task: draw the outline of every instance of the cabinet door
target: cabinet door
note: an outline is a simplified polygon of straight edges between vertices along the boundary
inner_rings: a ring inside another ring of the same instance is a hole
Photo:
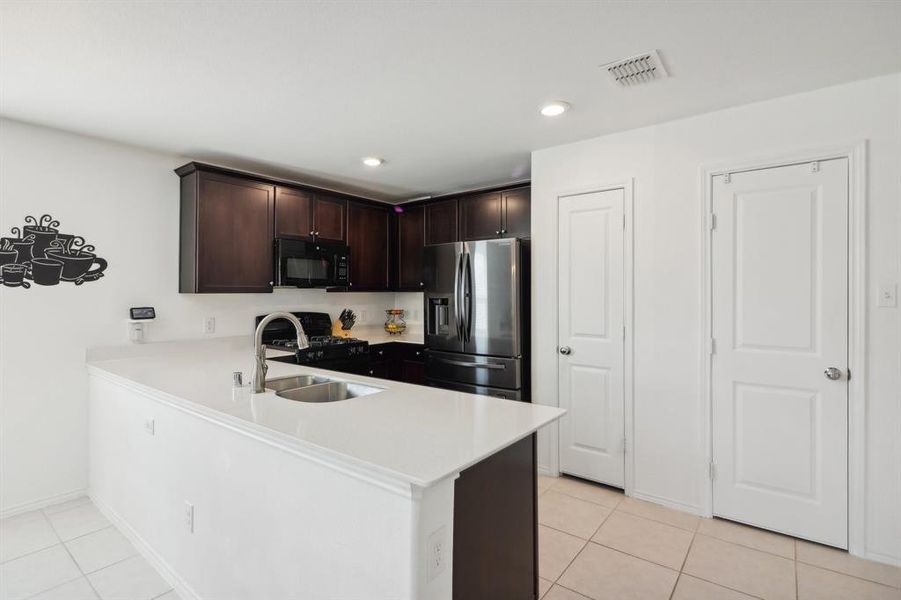
[[[219,174],[201,173],[199,181],[197,212],[197,292],[271,292],[273,270],[274,186]]]
[[[346,223],[347,201],[326,195],[317,194],[315,205],[314,229],[318,238],[323,240],[343,242],[346,238]]]
[[[348,206],[347,242],[350,249],[351,260],[350,273],[350,284],[353,289],[387,289],[389,280],[388,245],[389,223],[389,214],[388,209],[350,202]]]
[[[530,237],[530,188],[521,188],[503,192],[502,194],[504,209],[504,224],[502,228],[502,236],[523,238]]]
[[[498,192],[494,192],[466,197],[460,199],[460,221],[461,239],[466,240],[492,239],[499,237],[502,226],[502,195]]]
[[[300,237],[309,239],[313,238],[313,213],[314,199],[311,193],[280,186],[276,186],[275,191],[275,236],[281,236]]]
[[[397,259],[398,277],[397,283],[399,289],[419,289],[423,287],[423,267],[425,235],[424,228],[424,217],[425,209],[421,206],[408,209],[398,215],[398,255]]]
[[[425,210],[425,245],[434,245],[459,241],[457,213],[458,207],[457,200],[453,199],[426,205]]]

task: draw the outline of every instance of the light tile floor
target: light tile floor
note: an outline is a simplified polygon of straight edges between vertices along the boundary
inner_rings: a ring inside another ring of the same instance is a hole
[[[745,600],[749,599],[846,600],[901,600],[901,569],[852,557],[838,550],[719,519],[705,519],[623,496],[621,492],[572,478],[539,478],[539,571],[542,600]],[[175,592],[86,497],[67,503],[0,520],[0,600],[179,600]]]
[[[901,569],[853,557],[842,551],[720,519],[705,519],[625,496],[617,490],[568,477],[555,478],[539,477],[539,555],[540,597],[544,600],[742,600],[757,598],[767,600],[901,600]]]
[[[178,596],[148,562],[140,556],[130,542],[102,515],[86,496],[72,501],[3,519],[0,523],[0,600],[178,600]]]

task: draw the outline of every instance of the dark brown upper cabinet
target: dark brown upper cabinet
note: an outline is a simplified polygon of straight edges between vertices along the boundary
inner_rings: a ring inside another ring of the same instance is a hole
[[[314,230],[313,209],[315,202],[315,196],[311,193],[281,186],[276,186],[275,191],[275,236],[280,237],[284,236],[291,237],[313,238]]]
[[[422,206],[408,208],[397,214],[397,282],[396,289],[401,290],[419,290],[424,286],[423,267],[425,239],[425,216],[426,208]]]
[[[347,211],[348,201],[325,194],[316,194],[316,199],[314,207],[314,225],[317,239],[341,242],[346,241]]]
[[[458,208],[458,203],[456,199],[435,202],[425,205],[424,217],[425,221],[425,245],[431,245],[449,243],[459,241],[457,216]]]
[[[460,233],[462,240],[473,240],[490,239],[500,237],[503,221],[503,201],[501,192],[493,192],[460,198],[459,204]]]
[[[352,202],[348,202],[347,215],[347,243],[350,248],[350,287],[354,290],[389,290],[389,225],[390,213],[387,205],[383,208],[374,205]]]
[[[272,292],[273,258],[272,234],[274,225],[274,208],[275,186],[253,180],[216,173],[196,170],[181,177],[180,292],[187,293]]]
[[[525,187],[502,192],[503,208],[503,222],[501,230],[502,237],[530,237],[531,232],[530,203],[530,188]]]
[[[515,189],[473,195],[460,198],[459,203],[460,236],[462,240],[476,240],[509,237],[530,237],[530,188],[513,188]]]
[[[347,202],[342,199],[283,186],[277,186],[275,204],[275,235],[303,238],[313,240],[319,239],[329,241],[343,242],[346,238],[346,222]]]

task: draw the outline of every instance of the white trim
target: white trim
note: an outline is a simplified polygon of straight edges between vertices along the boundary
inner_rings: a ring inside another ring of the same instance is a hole
[[[712,336],[711,308],[712,272],[711,235],[707,220],[712,206],[712,177],[719,175],[829,159],[846,158],[849,162],[849,199],[848,344],[848,366],[852,375],[848,388],[848,550],[850,554],[885,561],[866,551],[865,479],[866,469],[866,377],[865,364],[867,300],[866,267],[867,263],[866,240],[867,187],[866,182],[867,140],[822,148],[802,150],[786,154],[702,165],[699,170],[699,192],[702,209],[699,221],[702,244],[701,258],[702,264],[700,322],[702,326],[700,342],[701,354],[701,422],[703,461],[698,467],[701,474],[702,516],[713,516],[713,485],[706,472],[712,459],[712,438],[711,357],[707,351],[707,342]]]
[[[138,552],[160,575],[167,583],[173,587],[182,600],[201,600],[201,598],[188,584],[151,546],[128,522],[119,515],[106,503],[96,495],[90,494],[91,499],[97,508],[132,544]]]
[[[70,501],[88,495],[87,489],[82,488],[73,491],[56,494],[39,499],[26,502],[3,509],[0,513],[0,519],[3,519],[20,514],[49,507],[58,504]]]
[[[703,516],[702,509],[700,506],[687,504],[673,500],[672,499],[638,491],[634,491],[631,496],[637,499],[643,500],[682,512]]]
[[[559,200],[564,197],[622,189],[624,197],[624,211],[625,223],[623,256],[624,264],[624,280],[623,284],[624,304],[623,322],[626,328],[624,347],[624,434],[626,441],[624,460],[624,490],[626,495],[632,495],[634,484],[634,329],[634,187],[633,178],[624,181],[608,184],[601,184],[559,191],[555,195],[555,219],[553,233],[554,260],[552,264],[553,282],[559,287],[559,274],[557,257],[559,252]],[[539,469],[552,476],[559,476],[559,419],[548,429],[550,452],[550,465],[545,469]],[[554,374],[556,405],[559,406],[559,370],[555,368]],[[554,309],[547,312],[555,315],[559,313],[559,288],[554,295]],[[559,324],[555,319],[554,326],[554,342],[559,341]]]

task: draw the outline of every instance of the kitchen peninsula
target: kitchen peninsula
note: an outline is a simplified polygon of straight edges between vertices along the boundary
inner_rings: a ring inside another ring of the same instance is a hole
[[[374,599],[535,598],[537,589],[535,431],[563,415],[561,409],[351,375],[270,361],[269,380],[303,373],[375,387],[375,393],[328,403],[299,402],[233,385],[233,372],[242,371],[249,382],[253,361],[252,342],[247,336],[93,350],[88,353],[90,384],[90,478],[92,499],[175,584],[183,598]]]

